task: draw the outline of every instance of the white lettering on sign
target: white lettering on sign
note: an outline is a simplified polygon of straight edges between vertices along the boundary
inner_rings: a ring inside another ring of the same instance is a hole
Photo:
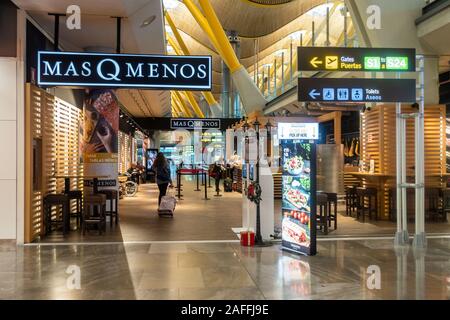
[[[192,65],[186,64],[187,65],[183,65],[180,69],[180,72],[183,78],[189,79],[193,77],[195,73],[195,69],[194,68]],[[189,72],[187,73],[185,72],[186,67],[187,67],[191,70],[186,72]]]
[[[67,76],[71,75],[69,74],[72,73],[72,76],[78,76],[78,74],[76,70],[75,66],[73,62],[71,62],[68,67],[66,73],[63,75]]]
[[[158,66],[158,64],[153,63],[149,63],[149,78],[155,78],[159,77]]]
[[[193,129],[197,128],[220,129],[220,121],[219,119],[207,120],[200,119],[196,120],[197,119],[189,120],[180,120],[172,119],[171,122],[171,128],[174,129],[180,128]]]
[[[44,86],[52,85],[97,86],[130,87],[139,87],[181,89],[211,89],[211,57],[185,56],[181,57],[144,55],[114,54],[47,52],[40,51],[38,57],[38,84]],[[146,82],[145,78],[152,79]]]
[[[97,72],[100,77],[105,80],[113,80],[120,81],[120,79],[118,77],[118,76],[120,72],[120,67],[116,61],[112,59],[104,59],[98,64],[97,68]],[[107,73],[106,76],[103,74],[102,67],[105,62],[109,62],[112,63],[115,69],[115,73],[114,74],[110,73]]]
[[[91,71],[91,63],[89,62],[83,62],[82,66],[82,70],[81,72],[82,76],[87,77],[89,77],[90,76],[92,72]]]
[[[202,64],[198,66],[198,75],[197,73],[198,78],[203,79],[205,79],[207,76],[206,67],[207,69],[206,65]]]
[[[355,61],[354,57],[352,57],[342,56],[341,58],[341,62],[351,62],[351,63],[355,62]]]
[[[127,77],[144,77],[142,73],[142,69],[143,63],[139,63],[135,68],[134,70],[133,67],[131,63],[126,63],[127,67],[128,67],[127,72],[126,78]]]
[[[52,69],[49,62],[48,61],[44,61],[44,66],[45,66],[43,75],[56,75],[60,76],[62,75],[60,71],[61,61],[56,62]]]
[[[163,78],[168,78],[167,73],[168,71],[172,76],[172,77],[176,78],[177,76],[177,70],[178,64],[173,64],[172,66],[172,70],[167,64],[163,64],[164,73]]]
[[[367,101],[382,101],[382,97],[380,91],[377,89],[367,89],[365,90],[366,94],[365,97]]]

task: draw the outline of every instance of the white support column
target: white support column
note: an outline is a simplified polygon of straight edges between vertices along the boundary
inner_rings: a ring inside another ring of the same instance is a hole
[[[401,137],[402,141],[401,152],[402,161],[401,174],[401,184],[405,184],[407,180],[406,173],[406,119],[402,117],[401,122]],[[408,243],[409,237],[407,225],[408,221],[407,216],[407,189],[403,187],[401,190],[402,196],[402,217],[403,239],[404,243]]]
[[[395,237],[395,245],[403,245],[408,244],[409,236],[407,226],[407,213],[406,190],[403,185],[406,183],[406,122],[402,115],[401,103],[396,103],[396,173],[397,177],[396,180],[397,184],[396,191],[397,217],[397,231]],[[395,78],[400,79],[400,73],[397,73]]]
[[[419,88],[420,95],[418,100],[419,104],[419,112],[415,122],[415,178],[416,189],[415,196],[416,196],[415,201],[416,210],[415,219],[415,233],[413,245],[418,248],[422,248],[426,247],[424,200],[425,195],[424,192],[424,128],[424,107],[425,103],[424,96],[424,56],[418,56]]]
[[[404,244],[403,240],[403,236],[402,201],[402,189],[401,187],[402,181],[402,127],[401,108],[401,104],[396,102],[396,211],[397,225],[397,229],[395,237],[395,245],[400,245]]]

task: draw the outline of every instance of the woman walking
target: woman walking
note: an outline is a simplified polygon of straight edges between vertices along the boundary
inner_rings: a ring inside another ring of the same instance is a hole
[[[154,170],[156,178],[156,182],[158,186],[159,190],[158,206],[160,205],[162,197],[166,195],[167,189],[169,185],[172,186],[172,182],[170,172],[169,164],[163,153],[159,152],[153,164],[152,169]]]

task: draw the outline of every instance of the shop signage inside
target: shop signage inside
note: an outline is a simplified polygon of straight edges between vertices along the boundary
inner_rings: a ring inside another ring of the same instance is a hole
[[[298,100],[305,102],[353,102],[357,103],[361,102],[395,102],[414,103],[416,100],[416,83],[414,79],[366,79],[344,78],[298,78]]]
[[[204,130],[211,129],[216,129],[220,130],[221,128],[221,123],[220,119],[189,119],[173,118],[175,119],[171,119],[170,124],[171,129],[200,129]]]
[[[38,56],[38,85],[45,86],[95,87],[164,89],[177,90],[211,90],[211,56],[177,56],[118,54],[71,52],[57,52],[39,51]]]
[[[416,57],[415,49],[393,48],[352,48],[330,47],[298,47],[298,69],[301,71],[357,71],[380,72],[416,72]]]

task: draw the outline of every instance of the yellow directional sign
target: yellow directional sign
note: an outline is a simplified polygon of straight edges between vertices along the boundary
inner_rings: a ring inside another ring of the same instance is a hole
[[[310,62],[311,64],[314,68],[318,68],[319,65],[323,64],[323,61],[318,60],[318,57],[314,57]]]
[[[358,71],[381,72],[413,72],[416,70],[415,65],[416,60],[415,49],[399,48],[353,48],[331,47],[298,47],[298,71]]]
[[[339,65],[339,57],[337,56],[326,56],[325,59],[325,68],[328,69],[332,69],[334,70],[338,69]]]

